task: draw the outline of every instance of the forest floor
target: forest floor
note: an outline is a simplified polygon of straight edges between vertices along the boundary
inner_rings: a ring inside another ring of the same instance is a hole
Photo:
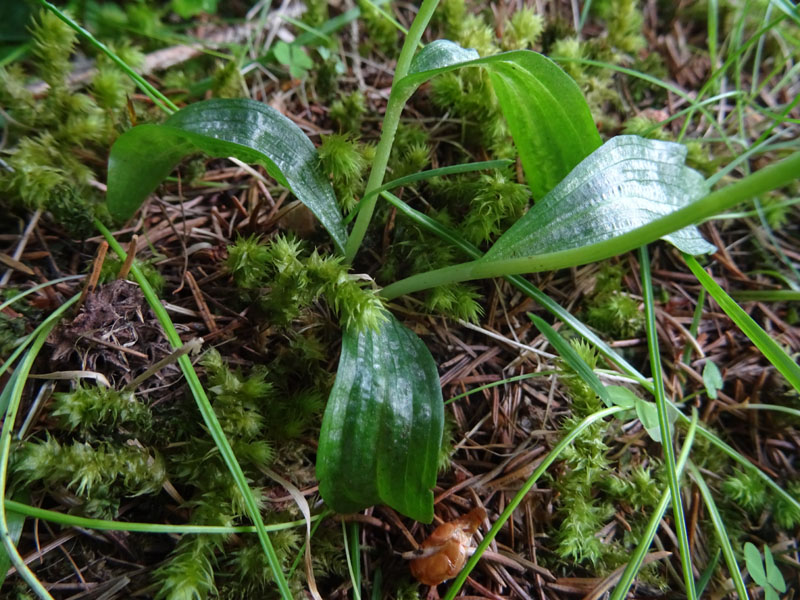
[[[525,277],[580,324],[578,330],[502,278],[394,298],[386,307],[427,345],[437,365],[446,412],[432,525],[421,524],[381,504],[352,515],[333,515],[320,498],[315,463],[322,418],[342,347],[339,307],[273,271],[235,276],[237,261],[248,253],[286,259],[288,278],[305,277],[316,256],[332,256],[336,250],[309,210],[261,168],[195,154],[176,168],[129,222],[113,225],[104,206],[107,155],[114,140],[132,126],[165,118],[152,101],[92,46],[37,11],[3,9],[0,169],[0,361],[32,341],[2,368],[0,410],[19,405],[3,436],[2,461],[8,535],[41,585],[53,598],[280,598],[273,575],[252,528],[243,502],[180,369],[178,355],[189,355],[256,498],[293,597],[407,599],[445,597],[452,582],[430,587],[414,580],[406,557],[438,526],[481,506],[487,513],[467,547],[478,543],[562,438],[605,406],[564,361],[528,315],[550,322],[604,381],[651,399],[630,372],[652,377],[640,253]],[[800,149],[800,23],[787,2],[552,2],[443,0],[422,42],[446,37],[485,55],[523,47],[551,56],[581,87],[603,140],[625,133],[684,143],[690,165],[719,186],[744,177]],[[734,597],[740,577],[752,596],[796,598],[800,587],[800,395],[694,275],[677,249],[662,240],[649,246],[655,326],[667,398],[687,417],[674,422],[676,453],[684,446],[693,414],[709,436],[696,434],[680,484],[696,597]],[[70,13],[180,107],[211,97],[250,97],[284,113],[319,147],[345,214],[363,194],[403,38],[418,9],[413,2],[310,2],[171,1],[131,3],[71,2]],[[531,486],[463,584],[460,598],[603,598],[616,586],[669,485],[663,451],[635,412],[591,423]],[[386,180],[464,162],[507,159],[510,166],[412,183],[393,192],[407,204],[451,227],[484,250],[528,207],[531,193],[486,77],[474,69],[447,74],[420,87],[403,113]],[[717,252],[699,259],[708,274],[796,365],[800,350],[800,190],[796,181],[698,225]],[[465,258],[389,204],[381,201],[351,271],[377,289],[408,275]],[[677,523],[671,508],[666,511],[634,580],[630,598],[687,598]],[[155,288],[186,350],[177,352],[129,269],[91,223],[94,216],[106,223]],[[0,598],[33,598],[35,594],[0,548]],[[45,319],[78,295],[45,337],[36,338]],[[729,541],[740,571],[733,573],[720,534]],[[304,509],[312,516],[309,552]],[[581,331],[606,344],[599,351]]]

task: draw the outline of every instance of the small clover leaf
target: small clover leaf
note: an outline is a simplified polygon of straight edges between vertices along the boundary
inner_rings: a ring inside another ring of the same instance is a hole
[[[306,52],[302,47],[289,44],[280,40],[275,45],[273,52],[276,59],[279,63],[288,67],[291,76],[296,79],[303,79],[307,74],[309,69],[313,68],[313,62]]]
[[[745,562],[749,573],[754,583],[764,589],[765,595],[765,600],[779,600],[778,592],[786,592],[786,585],[782,574],[775,564],[771,551],[767,545],[764,545],[764,558],[763,563],[761,554],[754,544],[747,542],[744,548]]]

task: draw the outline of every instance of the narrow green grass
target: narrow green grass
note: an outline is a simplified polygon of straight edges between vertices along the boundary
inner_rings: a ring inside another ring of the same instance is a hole
[[[673,511],[680,551],[680,556],[687,596],[691,600],[697,598],[690,551],[679,478],[673,447],[671,426],[668,412],[659,347],[658,333],[655,322],[655,308],[648,248],[644,245],[640,250],[639,255],[643,290],[648,348],[654,386],[654,393],[658,415],[658,419]]]

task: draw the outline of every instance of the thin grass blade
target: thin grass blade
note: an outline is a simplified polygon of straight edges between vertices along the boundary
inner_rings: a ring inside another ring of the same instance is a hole
[[[693,257],[684,255],[684,260],[703,287],[731,319],[793,387],[796,391],[800,392],[800,366],[735,302],[708,274]]]

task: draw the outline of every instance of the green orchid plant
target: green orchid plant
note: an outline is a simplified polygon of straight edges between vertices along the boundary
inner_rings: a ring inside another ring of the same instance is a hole
[[[108,174],[108,208],[117,219],[126,221],[185,156],[200,151],[212,157],[231,157],[261,166],[308,207],[328,233],[336,250],[349,265],[360,249],[378,201],[384,198],[443,238],[464,246],[454,233],[403,204],[388,191],[403,181],[384,183],[388,161],[403,108],[416,89],[435,76],[458,69],[486,69],[518,152],[527,182],[536,201],[532,209],[502,235],[484,256],[473,247],[465,249],[476,259],[393,282],[380,292],[386,300],[448,283],[495,277],[506,277],[573,266],[604,259],[664,238],[689,256],[713,251],[694,224],[749,198],[792,181],[800,170],[798,154],[713,193],[702,176],[685,165],[686,149],[680,144],[622,135],[603,143],[579,87],[559,66],[538,52],[519,50],[483,57],[448,40],[437,40],[416,51],[438,0],[423,0],[399,57],[372,169],[352,230],[348,231],[329,180],[321,170],[315,146],[295,124],[270,106],[251,100],[210,100],[193,104],[171,114],[163,124],[137,125],[119,137],[111,150]],[[345,327],[338,370],[324,416],[317,455],[317,472],[322,497],[333,510],[348,514],[381,502],[416,520],[429,523],[433,517],[433,494],[444,421],[443,402],[436,364],[422,340],[387,310],[373,327]]]

